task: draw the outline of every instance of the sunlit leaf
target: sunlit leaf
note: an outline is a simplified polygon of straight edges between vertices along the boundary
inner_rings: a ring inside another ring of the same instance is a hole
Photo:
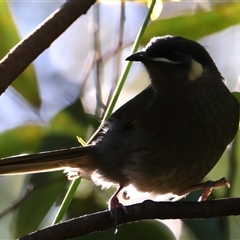
[[[6,2],[1,0],[0,5],[0,59],[4,57],[9,51],[9,50],[17,44],[20,40],[14,23],[11,16]],[[34,70],[34,68],[30,65],[12,84],[12,85],[30,104],[35,107],[39,107],[41,102],[39,95],[39,93],[37,81],[36,76]]]
[[[162,0],[156,0],[156,1],[153,11],[151,15],[151,20],[156,20],[160,15],[162,11],[163,5],[163,4]],[[152,0],[148,0],[148,6],[149,8],[152,2]]]
[[[23,126],[13,129],[4,132],[4,133],[0,134],[0,156],[3,157],[20,154],[25,153],[31,153],[36,151],[36,149],[39,145],[43,136],[45,135],[45,131],[43,127],[35,125],[29,125],[27,126]]]
[[[202,37],[222,30],[233,25],[240,23],[240,3],[230,3],[226,4],[217,5],[210,11],[203,12],[199,12],[195,14],[187,15],[183,15],[172,18],[153,21],[148,27],[144,34],[143,39],[143,44],[146,44],[151,37],[158,36],[169,34],[182,36],[196,40]]]

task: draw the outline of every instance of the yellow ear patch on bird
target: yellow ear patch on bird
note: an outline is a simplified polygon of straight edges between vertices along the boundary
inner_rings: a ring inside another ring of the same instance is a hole
[[[203,68],[201,64],[193,59],[192,58],[191,65],[191,66],[188,76],[191,81],[195,81],[197,78],[201,76],[203,72]]]

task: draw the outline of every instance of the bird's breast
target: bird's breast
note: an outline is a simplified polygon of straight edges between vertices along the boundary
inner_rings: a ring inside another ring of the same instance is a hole
[[[131,162],[124,170],[126,175],[130,177],[130,182],[134,182],[137,189],[141,191],[164,193],[172,192],[176,194],[186,188],[201,181],[215,165],[221,156],[227,146],[233,139],[237,131],[239,110],[238,105],[229,92],[224,90],[223,92],[211,93],[206,92],[169,98],[162,99],[158,99],[147,108],[141,118],[137,120],[132,150]]]

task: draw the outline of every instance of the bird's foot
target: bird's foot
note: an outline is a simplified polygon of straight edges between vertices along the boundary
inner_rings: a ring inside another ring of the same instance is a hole
[[[209,181],[202,183],[194,185],[184,191],[181,195],[184,195],[191,192],[199,190],[203,190],[202,196],[200,197],[198,201],[205,201],[211,193],[213,189],[216,189],[222,186],[228,186],[226,187],[230,188],[230,183],[224,178],[222,178],[216,181]]]
[[[211,193],[213,189],[216,189],[222,186],[227,186],[229,189],[231,185],[230,184],[225,178],[222,178],[216,181],[208,181],[204,183],[202,183],[203,185],[203,190],[204,190],[201,197],[200,197],[198,201],[205,201]]]
[[[118,224],[117,217],[117,210],[118,208],[122,209],[125,214],[128,214],[126,207],[120,203],[117,196],[120,191],[121,191],[123,187],[121,185],[110,199],[109,202],[109,209],[111,216],[112,219],[113,217],[114,223],[115,228]]]
[[[125,206],[119,202],[118,198],[116,197],[118,196],[114,196],[112,197],[111,198],[109,204],[109,209],[111,213],[111,217],[112,215],[113,219],[116,214],[116,209],[120,208],[121,209],[122,209],[125,214],[127,214],[127,210]]]

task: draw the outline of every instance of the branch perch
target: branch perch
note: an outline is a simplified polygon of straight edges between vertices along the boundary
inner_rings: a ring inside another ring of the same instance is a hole
[[[43,51],[49,47],[54,40],[58,37],[80,16],[86,13],[89,8],[95,3],[95,0],[69,0],[64,4],[56,11],[52,14],[25,38],[21,41],[14,47],[10,51],[0,62],[0,95],[4,92],[11,83],[25,70],[27,66],[39,56]]]
[[[126,206],[129,215],[125,215],[121,209],[117,209],[117,217],[119,225],[132,222],[149,219],[202,219],[234,215],[240,215],[240,198],[231,198],[227,199],[222,199],[200,202],[187,201],[177,202],[155,202],[148,200],[142,203]],[[68,239],[85,235],[90,233],[102,231],[114,227],[114,223],[109,211],[104,211],[102,212],[96,213],[83,216],[43,229],[30,234],[24,237],[20,238],[20,240],[35,240],[46,239],[50,240],[59,239]]]

